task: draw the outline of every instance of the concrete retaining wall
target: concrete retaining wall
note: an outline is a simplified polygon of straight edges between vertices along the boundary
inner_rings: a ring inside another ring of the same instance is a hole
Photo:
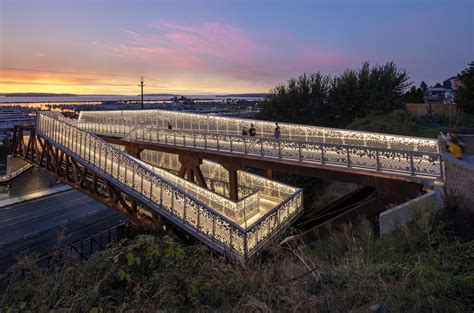
[[[417,210],[424,209],[439,210],[442,206],[442,194],[441,190],[437,189],[436,190],[423,195],[381,213],[379,217],[380,231],[380,237],[391,233],[400,227],[408,224],[414,221],[416,217]]]
[[[449,153],[443,153],[443,155],[445,166],[445,184],[447,191],[455,194],[456,196],[461,198],[461,206],[474,212],[474,155],[465,155],[465,160],[463,161],[458,160]]]

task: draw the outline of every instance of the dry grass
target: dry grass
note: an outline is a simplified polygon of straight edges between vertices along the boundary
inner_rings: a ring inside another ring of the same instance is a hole
[[[395,235],[380,239],[374,235],[372,225],[366,221],[357,226],[347,225],[332,231],[330,236],[319,242],[295,245],[289,248],[283,248],[246,264],[233,263],[213,254],[201,245],[186,246],[168,237],[162,238],[142,236],[133,241],[125,242],[95,257],[86,264],[75,264],[50,271],[36,268],[31,259],[22,260],[0,280],[0,311],[37,311],[66,308],[81,311],[144,311],[191,311],[252,312],[292,311],[311,312],[339,312],[356,311],[367,312],[372,305],[381,304],[391,312],[406,311],[425,312],[466,312],[474,309],[474,241],[460,242],[447,240],[443,232],[443,223],[431,216],[423,215],[417,224],[403,229]]]

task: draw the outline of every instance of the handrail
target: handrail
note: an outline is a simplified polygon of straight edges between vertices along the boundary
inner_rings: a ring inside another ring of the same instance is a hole
[[[9,181],[13,179],[19,175],[23,173],[29,169],[32,168],[32,165],[28,163],[18,169],[8,174],[0,176],[0,183],[8,182]]]
[[[207,150],[213,150],[231,152],[248,155],[258,155],[265,157],[296,160],[300,162],[316,160],[323,164],[337,164],[352,168],[370,168],[374,170],[408,174],[412,176],[421,176],[434,177],[438,179],[443,179],[443,161],[440,153],[403,150],[389,149],[385,148],[321,143],[314,143],[286,140],[281,140],[273,138],[269,139],[247,136],[176,130],[170,130],[152,126],[136,129],[123,138],[130,140],[139,140],[145,142],[165,143],[170,145],[199,148]],[[396,168],[383,167],[383,161],[396,156],[404,163]],[[332,151],[340,159],[328,159],[328,156]],[[422,170],[416,167],[423,162],[427,170]],[[317,158],[308,158],[304,152],[317,156]],[[368,164],[363,164],[360,160],[372,161]],[[281,152],[289,149],[289,154]],[[239,144],[244,147],[235,148]],[[164,140],[159,139],[164,134]],[[266,150],[272,148],[272,153]],[[309,147],[314,147],[311,151]],[[234,150],[232,144],[234,142]]]
[[[84,122],[100,119],[103,123],[105,115],[107,120],[116,120],[129,121],[136,124],[138,118],[140,122],[158,125],[165,127],[165,120],[174,123],[174,128],[180,128],[178,124],[182,125],[184,129],[193,129],[184,127],[186,123],[192,126],[196,124],[200,127],[202,122],[203,127],[211,124],[216,126],[220,133],[230,130],[239,134],[243,126],[249,127],[250,123],[254,123],[256,128],[259,129],[259,138],[265,133],[272,135],[275,122],[268,121],[205,115],[194,113],[182,112],[154,109],[155,110],[105,111],[80,112],[79,121]],[[308,125],[285,123],[280,123],[281,130],[293,137],[292,131],[296,131],[295,135],[306,137],[310,136],[341,140],[376,141],[386,143],[392,140],[408,141],[402,144],[412,143],[415,150],[420,146],[428,145],[431,152],[438,151],[437,141],[434,139],[419,137],[398,135],[341,129]],[[126,117],[123,115],[126,111]],[[264,127],[267,131],[263,131]],[[319,134],[318,136],[311,134]]]
[[[438,156],[441,154],[438,152],[426,152],[400,149],[384,148],[372,146],[353,145],[347,144],[337,144],[327,143],[316,141],[304,141],[285,139],[277,139],[274,137],[259,137],[227,134],[223,134],[219,133],[188,130],[170,129],[163,128],[154,126],[146,126],[144,127],[136,127],[131,130],[124,138],[130,138],[132,133],[138,131],[138,130],[151,129],[158,131],[164,131],[172,133],[186,133],[208,135],[227,137],[235,137],[244,139],[257,141],[262,140],[269,141],[277,143],[292,143],[304,145],[309,144],[319,145],[329,147],[336,147],[354,149],[368,149],[376,151],[397,153],[398,152],[402,153],[423,155],[434,156]],[[101,133],[105,135],[107,133]]]

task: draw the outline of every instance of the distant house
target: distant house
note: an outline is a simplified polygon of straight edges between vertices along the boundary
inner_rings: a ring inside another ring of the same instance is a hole
[[[446,89],[450,89],[454,91],[458,90],[461,85],[461,82],[459,78],[455,76],[453,76],[444,81],[443,82],[443,87]]]
[[[451,89],[443,88],[438,88],[430,87],[425,91],[424,95],[424,99],[425,103],[436,103],[451,102],[454,97],[454,95]]]

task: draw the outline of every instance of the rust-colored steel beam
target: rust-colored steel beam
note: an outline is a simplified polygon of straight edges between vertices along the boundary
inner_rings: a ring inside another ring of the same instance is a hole
[[[145,221],[143,217],[138,214],[138,208],[140,204],[139,199],[132,198],[123,192],[104,177],[90,171],[77,160],[66,152],[53,146],[45,139],[37,136],[34,131],[34,127],[29,126],[25,128],[21,126],[15,126],[12,150],[15,156],[19,157],[32,164],[44,169],[54,176],[58,178],[61,183],[67,184],[124,215],[130,220],[130,224],[137,229],[157,230],[162,229],[165,222],[162,218],[156,219],[157,215],[151,211],[153,219]],[[24,130],[30,131],[30,136],[28,142],[25,142]],[[133,150],[139,155],[140,150]]]

